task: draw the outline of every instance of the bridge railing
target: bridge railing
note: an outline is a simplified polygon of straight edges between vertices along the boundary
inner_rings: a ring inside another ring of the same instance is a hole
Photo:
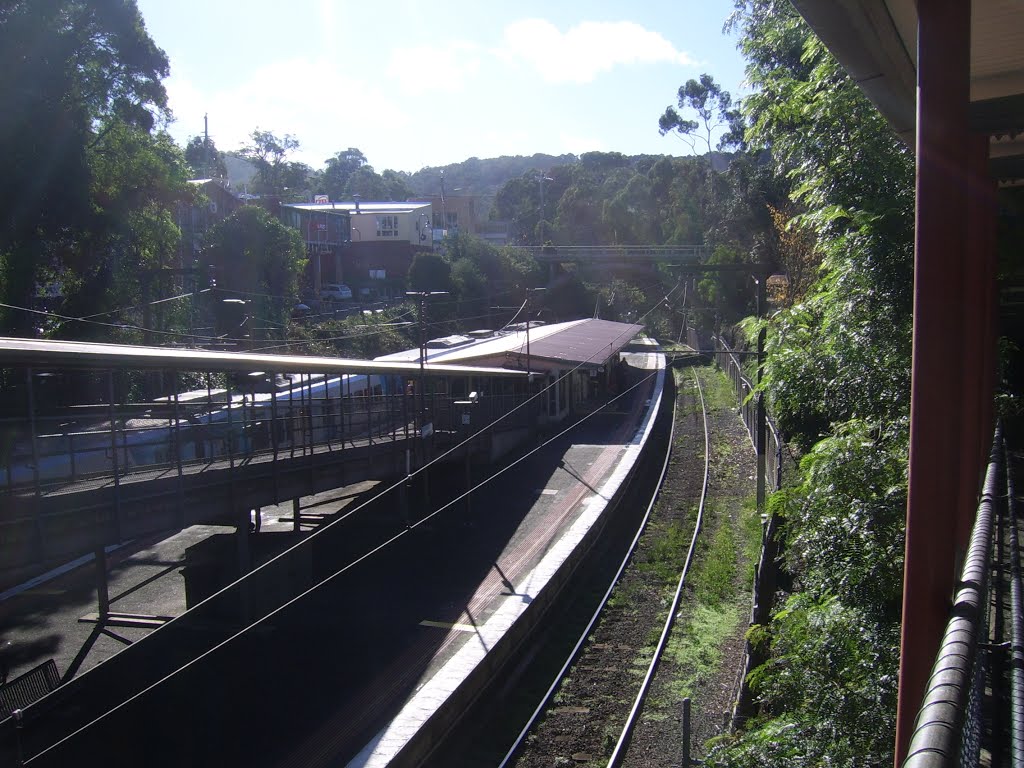
[[[655,246],[651,245],[585,246],[548,245],[550,246],[512,246],[518,251],[529,255],[539,261],[560,262],[595,262],[616,263],[668,261],[684,259],[696,262],[706,258],[713,250],[707,246],[699,245]]]
[[[40,393],[38,383],[41,376],[51,381],[66,376],[66,371],[26,370],[23,413],[0,416],[0,430],[6,439],[0,447],[0,492],[46,491],[83,480],[100,477],[121,479],[137,473],[159,470],[179,470],[213,461],[251,460],[262,456],[303,455],[318,450],[334,450],[358,443],[408,437],[413,410],[395,378],[369,379],[365,376],[300,376],[267,392],[252,392],[230,386],[212,387],[209,371],[191,375],[192,380],[206,378],[206,389],[151,398],[115,396],[114,378],[120,373],[113,370],[92,372],[109,381],[107,403],[56,405],[47,396],[52,383]],[[190,372],[173,371],[169,378],[175,382]],[[73,397],[64,391],[58,399]],[[73,379],[63,386],[74,387]]]
[[[418,417],[419,400],[404,391],[404,381],[395,377],[370,378],[340,374],[329,376],[299,376],[269,392],[246,392],[230,385],[154,398],[136,398],[126,403],[113,396],[105,403],[60,406],[45,402],[37,390],[38,376],[59,376],[61,372],[33,369],[27,376],[24,414],[0,416],[0,494],[31,492],[44,493],[82,481],[104,478],[120,480],[167,470],[175,472],[219,461],[251,461],[310,455],[315,452],[341,450],[348,446],[409,438]],[[461,431],[461,411],[452,405],[459,397],[428,391],[424,401],[424,415],[438,432]],[[473,406],[473,423],[482,426],[495,422],[526,397],[508,394],[484,398]],[[107,370],[99,374],[112,380],[118,372]],[[197,374],[209,382],[209,372]]]
[[[948,620],[925,692],[903,766],[907,768],[967,768],[985,764],[1021,766],[1024,762],[1024,615],[1018,530],[1012,472],[1008,472],[1001,425],[997,427],[994,437],[971,538]]]

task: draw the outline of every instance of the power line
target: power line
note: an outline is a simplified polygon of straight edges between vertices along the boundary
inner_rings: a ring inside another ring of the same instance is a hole
[[[185,332],[167,331],[145,328],[134,324],[122,323],[110,323],[83,318],[67,316],[52,312],[27,308],[0,302],[0,307],[58,319],[65,322],[78,322],[123,330],[130,330],[169,336],[203,339],[208,341],[220,339],[222,337],[199,336],[195,334]]]
[[[196,294],[191,292],[130,306],[124,307],[90,315],[86,315],[76,319],[80,321],[85,321],[97,317],[119,313],[146,307],[190,297]],[[198,293],[205,293],[211,290],[210,288],[199,290]]]

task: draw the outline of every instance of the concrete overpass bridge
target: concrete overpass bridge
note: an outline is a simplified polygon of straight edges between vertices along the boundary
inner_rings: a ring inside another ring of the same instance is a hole
[[[552,277],[561,264],[574,264],[629,269],[641,268],[648,270],[659,264],[688,265],[696,266],[707,260],[713,249],[705,245],[632,245],[576,246],[514,246],[515,250],[549,266]]]

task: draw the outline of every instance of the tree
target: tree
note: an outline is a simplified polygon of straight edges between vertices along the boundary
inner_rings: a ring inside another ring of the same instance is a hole
[[[815,235],[808,227],[795,219],[791,208],[784,210],[770,206],[768,209],[774,226],[780,265],[784,271],[785,279],[785,290],[782,296],[777,297],[778,303],[783,306],[791,306],[802,299],[816,278],[821,261],[821,255]]]
[[[408,282],[411,289],[417,291],[452,291],[454,287],[452,280],[452,269],[450,263],[438,254],[427,252],[420,252],[414,257],[408,273]]]
[[[404,201],[414,196],[414,193],[409,185],[406,174],[389,169],[385,169],[381,175],[383,194],[382,200],[389,201]]]
[[[796,243],[780,242],[781,259],[791,247],[803,258],[822,254],[821,272],[799,300],[766,320],[768,338],[764,388],[780,429],[807,454],[791,488],[770,498],[769,509],[781,515],[785,559],[796,589],[776,605],[770,623],[751,632],[769,652],[768,661],[750,674],[751,685],[763,704],[762,717],[748,722],[745,732],[710,755],[712,763],[742,766],[785,764],[885,765],[893,759],[903,515],[906,501],[912,265],[913,163],[909,152],[789,4],[766,0],[738,0],[730,28],[738,30],[753,94],[744,101],[751,145],[770,152],[778,176],[791,179],[793,203],[774,206],[777,220],[788,217]]]
[[[337,153],[332,157],[327,159],[323,173],[321,189],[333,200],[340,200],[346,198],[349,194],[349,180],[353,173],[368,164],[366,157],[359,149],[351,148]]]
[[[159,120],[166,119],[166,96],[161,80],[168,72],[167,58],[148,35],[134,0],[91,2],[76,0],[12,0],[0,6],[0,90],[4,95],[4,109],[0,111],[0,154],[3,158],[4,182],[0,189],[0,289],[5,302],[23,307],[31,304],[38,283],[57,274],[64,286],[73,286],[77,278],[69,265],[87,263],[107,234],[97,228],[111,223],[102,214],[104,184],[97,184],[91,163],[111,132],[126,131],[148,135]],[[27,332],[31,316],[20,313],[5,317],[5,327],[14,332]],[[130,225],[124,219],[113,225],[123,234]]]
[[[185,150],[185,158],[194,175],[199,178],[223,178],[227,176],[227,172],[223,153],[218,151],[212,139],[205,137],[195,136],[187,144]]]
[[[662,135],[673,132],[681,136],[693,149],[698,138],[706,145],[709,154],[712,150],[712,136],[717,129],[725,127],[726,131],[720,138],[717,146],[719,150],[734,146],[743,146],[743,125],[740,111],[733,107],[731,95],[720,87],[709,74],[702,74],[698,80],[691,79],[678,89],[677,107],[668,106],[659,120],[659,130]],[[698,119],[690,119],[684,116],[691,111]]]
[[[310,169],[304,164],[289,162],[286,157],[299,147],[299,142],[294,136],[287,134],[281,138],[269,131],[255,129],[251,135],[252,143],[242,147],[241,154],[256,165],[256,174],[252,187],[257,193],[284,197],[286,191],[293,192],[304,189]]]
[[[244,206],[215,226],[207,235],[206,262],[216,267],[218,295],[252,301],[252,315],[273,327],[286,328],[291,309],[298,297],[299,281],[307,262],[301,239],[296,231],[283,225],[260,206]]]

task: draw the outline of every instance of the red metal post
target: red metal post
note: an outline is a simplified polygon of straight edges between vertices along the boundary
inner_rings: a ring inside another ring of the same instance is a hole
[[[983,322],[982,339],[982,362],[980,373],[982,396],[979,420],[981,430],[978,453],[982,473],[987,462],[995,425],[995,393],[997,384],[998,288],[997,217],[998,213],[997,186],[988,169],[990,140],[988,135],[975,135],[976,148],[973,156],[971,193],[973,214],[969,222],[970,237],[976,245],[982,291],[976,312]]]
[[[959,499],[962,420],[960,407],[962,388],[959,360],[964,340],[961,283],[965,269],[967,232],[965,175],[967,164],[970,28],[970,3],[959,0],[919,1],[916,209],[913,346],[908,507],[895,760],[897,767],[902,763],[947,616],[953,586],[956,554],[955,531]]]
[[[969,138],[967,201],[968,241],[966,251],[968,259],[963,281],[964,331],[964,345],[961,357],[963,438],[961,457],[961,482],[956,539],[958,551],[963,551],[968,545],[992,437],[992,407],[994,392],[995,340],[993,327],[995,292],[995,186],[988,172],[989,140],[987,135],[974,133]]]

